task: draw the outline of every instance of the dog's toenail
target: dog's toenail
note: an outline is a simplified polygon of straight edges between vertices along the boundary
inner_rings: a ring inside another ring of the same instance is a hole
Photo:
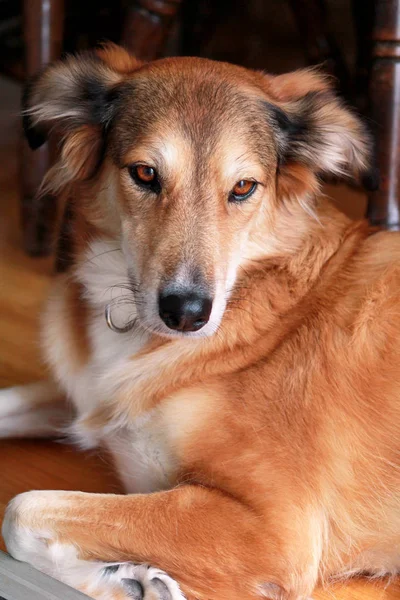
[[[144,591],[143,587],[139,581],[132,579],[123,578],[122,581],[124,587],[128,594],[131,599],[136,600],[143,600],[144,596]]]
[[[105,567],[103,570],[103,574],[105,575],[109,575],[113,574],[117,572],[120,566],[121,565],[112,565]]]
[[[170,592],[167,586],[162,580],[158,578],[154,578],[151,582],[152,584],[156,589],[159,595],[160,600],[172,600],[172,597]]]

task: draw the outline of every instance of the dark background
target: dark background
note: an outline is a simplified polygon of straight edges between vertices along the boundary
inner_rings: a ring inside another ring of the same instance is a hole
[[[326,41],[322,32],[313,57],[313,51],[301,31],[292,6],[296,3],[286,0],[215,0],[208,3],[212,10],[202,43],[193,50],[193,34],[200,16],[210,10],[202,0],[187,0],[165,46],[164,54],[195,54],[221,60],[225,60],[273,72],[282,72],[317,62],[327,57],[334,46],[338,49],[350,74],[350,79],[354,79],[355,45],[356,46],[351,3],[346,0],[325,0],[322,10],[325,14],[330,48],[326,48]],[[66,0],[66,16],[64,30],[64,52],[72,52],[106,40],[120,41],[126,16],[131,3],[123,0]],[[22,0],[0,0],[0,71],[20,79],[24,78],[22,20]],[[327,59],[326,64],[328,69],[332,67]],[[347,88],[348,82],[343,82],[343,87]]]

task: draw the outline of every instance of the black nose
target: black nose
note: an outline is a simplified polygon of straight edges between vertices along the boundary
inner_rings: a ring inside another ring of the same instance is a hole
[[[173,330],[188,332],[198,331],[208,322],[212,307],[212,299],[194,293],[172,294],[164,295],[161,293],[159,297],[159,314],[161,318],[168,327]]]

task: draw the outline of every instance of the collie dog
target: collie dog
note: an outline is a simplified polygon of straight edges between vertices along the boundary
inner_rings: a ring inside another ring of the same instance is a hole
[[[310,598],[316,586],[354,573],[393,574],[400,568],[400,234],[371,230],[366,222],[352,222],[319,194],[321,174],[370,179],[371,140],[362,122],[337,99],[325,77],[310,69],[277,76],[198,58],[170,58],[143,64],[122,49],[112,45],[50,65],[28,88],[24,117],[26,133],[33,149],[53,135],[61,141],[59,158],[46,177],[42,187],[64,198],[70,215],[70,265],[56,278],[43,320],[43,345],[52,380],[1,392],[1,436],[57,435],[59,423],[71,411],[68,433],[83,447],[103,447],[112,457],[127,494],[121,495],[58,491],[30,491],[10,501],[2,530],[9,552],[97,599],[300,600]]]

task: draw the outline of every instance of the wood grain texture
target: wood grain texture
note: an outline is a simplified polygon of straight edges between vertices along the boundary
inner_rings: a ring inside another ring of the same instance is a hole
[[[371,116],[374,123],[377,136],[377,160],[380,172],[380,189],[370,195],[368,215],[373,224],[382,225],[393,230],[400,230],[400,53],[400,0],[377,0],[373,37],[372,60],[370,93],[371,99]]]
[[[2,192],[0,206],[0,387],[39,379],[44,373],[44,368],[40,361],[38,342],[38,328],[40,308],[49,286],[52,267],[52,259],[31,259],[24,254],[18,223],[18,201],[16,167],[16,148],[19,132],[16,115],[20,91],[18,87],[0,80],[0,126],[2,133],[0,140],[0,188]],[[98,455],[79,452],[70,446],[54,442],[32,441],[0,442],[0,521],[7,503],[15,494],[33,489],[55,489],[78,490],[93,492],[120,492],[119,484],[106,459]],[[400,583],[396,581],[389,585],[387,581],[374,582],[359,579],[316,592],[313,600],[400,600]],[[358,192],[341,187],[326,189],[327,193],[333,196],[344,209],[353,216],[362,216],[365,206],[365,197]]]
[[[33,256],[45,256],[50,254],[57,215],[57,206],[52,196],[48,194],[37,195],[42,178],[54,160],[57,148],[47,143],[33,153],[25,140],[21,138],[20,157],[20,182],[22,227],[24,232],[23,241],[26,251]],[[25,48],[25,71],[28,78],[35,76],[44,66],[60,57],[62,48],[64,16],[64,0],[25,0],[23,4],[23,24]]]
[[[133,54],[142,60],[150,61],[161,56],[168,38],[169,33],[178,13],[182,0],[129,0],[128,6],[124,21],[124,28],[121,43]]]

